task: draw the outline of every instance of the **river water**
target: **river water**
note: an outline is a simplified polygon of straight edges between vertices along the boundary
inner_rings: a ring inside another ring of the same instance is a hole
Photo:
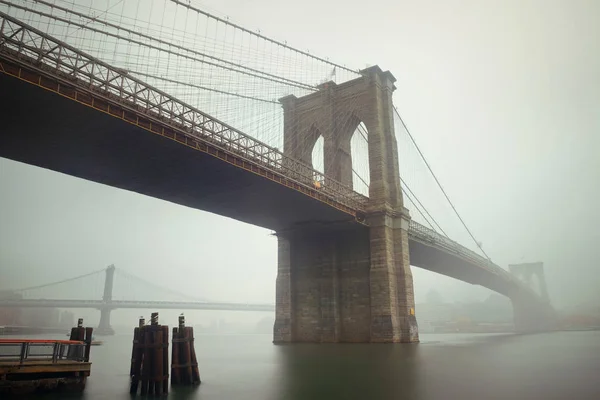
[[[438,399],[442,400],[467,399],[539,399],[600,400],[600,331],[587,332],[558,332],[532,335],[438,334],[423,334],[419,345],[366,344],[362,345],[335,344],[317,344],[272,345],[270,335],[198,335],[196,342],[202,384],[195,389],[170,391],[169,399],[242,400],[399,399]],[[83,394],[35,396],[41,399],[71,399],[107,400],[130,399],[128,391],[132,338],[129,334],[103,338],[105,345],[92,347],[92,373]]]

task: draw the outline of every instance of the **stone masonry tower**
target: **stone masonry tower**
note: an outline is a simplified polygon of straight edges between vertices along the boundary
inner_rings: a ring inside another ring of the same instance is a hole
[[[535,292],[539,292],[540,297],[534,296],[533,298],[530,293],[515,292],[510,296],[513,307],[515,331],[524,333],[527,332],[541,332],[551,330],[556,327],[557,317],[555,310],[550,304],[550,299],[548,294],[544,272],[544,266],[542,262],[529,263],[513,264],[509,265],[510,272],[516,276],[530,288]],[[538,287],[536,291],[534,283],[534,277],[537,277],[538,283]]]
[[[550,303],[545,277],[543,263],[541,262],[536,262],[534,263],[529,263],[513,264],[509,265],[510,272],[515,275],[530,287],[535,290],[535,286],[533,281],[533,277],[537,277],[539,287],[540,295],[546,302]]]
[[[392,95],[395,79],[389,71],[382,71],[377,65],[361,71],[362,77],[337,85],[333,82],[321,84],[318,92],[299,98],[292,95],[281,99],[284,111],[284,153],[311,165],[312,150],[320,135],[324,138],[324,171],[326,176],[352,187],[352,158],[349,141],[361,121],[367,129],[370,178],[368,210],[365,216],[368,227],[358,223],[352,224],[334,232],[316,229],[300,228],[278,233],[278,273],[276,285],[276,320],[274,328],[274,342],[418,342],[418,330],[414,312],[414,296],[408,244],[409,212],[404,208],[400,185],[397,145],[394,132]]]
[[[104,286],[103,301],[104,305],[100,309],[101,315],[98,328],[96,332],[99,335],[114,335],[114,331],[111,326],[110,319],[110,314],[112,310],[112,306],[110,304],[112,301],[112,297],[114,277],[115,267],[114,265],[110,265],[105,272],[105,281]]]

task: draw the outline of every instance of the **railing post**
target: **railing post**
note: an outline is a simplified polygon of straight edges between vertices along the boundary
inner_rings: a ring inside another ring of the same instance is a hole
[[[26,357],[27,351],[28,342],[23,342],[21,345],[20,360],[20,364],[22,365]]]
[[[2,24],[0,26],[0,38],[3,35],[5,23],[6,23],[6,19],[4,18],[2,18]]]
[[[60,343],[56,342],[53,345],[52,363],[55,364],[57,361],[58,353],[60,345]]]

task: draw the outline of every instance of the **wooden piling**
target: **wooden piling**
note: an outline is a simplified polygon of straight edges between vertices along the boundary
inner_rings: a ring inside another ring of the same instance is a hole
[[[152,357],[152,353],[150,347],[152,343],[152,335],[147,325],[142,328],[142,333],[144,337],[144,343],[142,356],[141,381],[141,395],[147,395],[149,391],[149,378],[151,371]]]
[[[134,328],[133,343],[131,355],[130,377],[134,377],[136,370],[136,360],[137,362],[136,352],[140,340],[139,335],[140,337],[140,329],[141,328],[138,327]]]
[[[192,374],[193,384],[200,384],[201,382],[199,372],[197,359],[195,350],[194,339],[193,327],[188,327],[189,333],[190,342],[191,358],[191,362]]]
[[[168,326],[162,326],[158,324],[158,313],[152,313],[150,325],[144,325],[144,320],[140,318],[140,323],[138,327],[134,329],[134,336],[130,374],[131,378],[130,391],[131,394],[137,394],[138,389],[141,385],[140,392],[141,395],[160,395],[168,393]]]
[[[130,374],[131,381],[130,386],[130,394],[136,394],[138,389],[140,379],[143,354],[144,337],[142,329],[145,324],[145,319],[142,317],[140,317],[139,322],[139,326],[134,329],[134,336],[132,350],[132,356]]]
[[[176,384],[193,385],[200,384],[200,379],[195,351],[193,341],[193,328],[189,327],[185,327],[185,321],[182,314],[179,318],[179,328],[173,329],[172,350],[172,362],[171,373],[172,379],[171,383]]]
[[[154,358],[153,373],[155,389],[154,392],[156,394],[162,394],[163,376],[163,334],[162,327],[158,327],[153,333],[155,346],[154,353]]]
[[[189,331],[187,327],[183,327],[182,330],[181,339],[182,339],[180,351],[180,366],[184,384],[190,384],[193,382],[192,378],[191,353],[189,337]]]
[[[178,331],[178,327],[173,327],[172,336],[172,343],[171,366],[171,385],[176,385],[180,383],[180,378],[178,365],[179,359],[179,346],[178,339],[179,341]]]
[[[89,362],[90,357],[90,353],[93,335],[93,328],[91,327],[86,327],[85,330],[85,344],[86,342],[84,357],[84,361]]]
[[[162,393],[166,395],[168,392],[169,378],[168,380],[169,362],[168,356],[169,350],[169,330],[168,326],[164,325],[162,327],[162,336],[163,344],[162,351],[163,355],[162,362],[163,360],[162,371],[163,371],[162,376],[162,389],[163,389]]]
[[[83,327],[83,319],[79,317],[77,327],[72,327],[70,335],[70,340],[86,342],[86,328]],[[68,352],[69,358],[73,358],[77,357],[83,360],[87,357],[89,357],[89,350],[79,347],[70,346]],[[91,339],[90,344],[91,346]]]

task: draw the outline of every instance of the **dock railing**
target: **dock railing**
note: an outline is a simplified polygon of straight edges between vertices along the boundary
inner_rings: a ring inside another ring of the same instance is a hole
[[[53,364],[63,361],[85,362],[89,361],[89,352],[85,349],[91,344],[82,341],[62,340],[39,340],[17,339],[0,339],[0,362],[13,362],[22,365],[28,362],[49,362]]]

